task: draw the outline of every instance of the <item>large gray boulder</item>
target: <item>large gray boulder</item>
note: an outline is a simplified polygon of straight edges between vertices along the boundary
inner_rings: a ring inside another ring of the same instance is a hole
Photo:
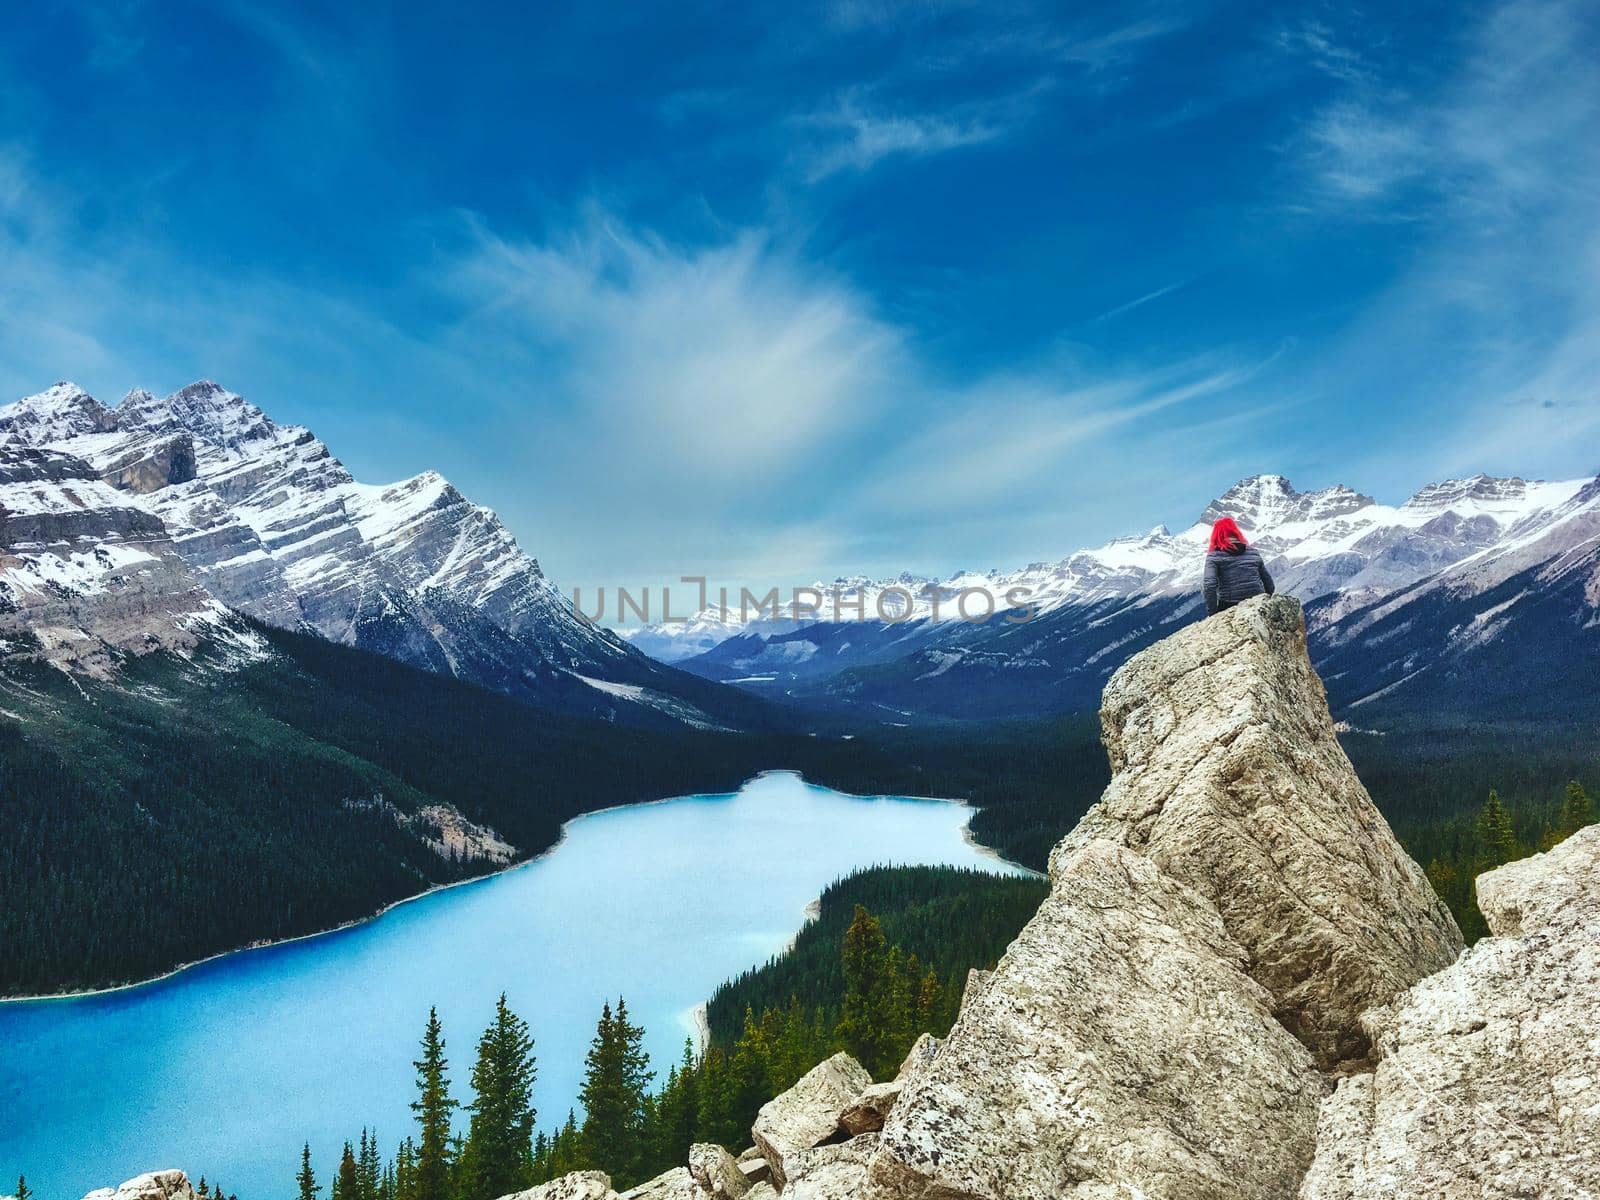
[[[84,1200],[193,1200],[195,1193],[185,1173],[179,1170],[167,1169],[143,1174],[124,1182],[115,1189],[109,1187],[95,1190],[85,1195]]]
[[[1491,871],[1478,879],[1478,899],[1493,936],[1480,941],[1457,962],[1364,1018],[1379,1057],[1374,1072],[1344,1080],[1323,1107],[1316,1158],[1300,1192],[1303,1200],[1419,1200],[1452,1197],[1493,1200],[1529,1197],[1574,1198],[1600,1196],[1600,827],[1589,827],[1546,853]]]
[[[961,1016],[932,1061],[911,1075],[886,1123],[872,1172],[876,1196],[907,1200],[1041,1200],[1142,1195],[1149,1200],[1233,1200],[1291,1196],[1311,1158],[1319,1100],[1327,1089],[1308,1052],[1272,1015],[1273,998],[1247,974],[1248,959],[1204,897],[1162,873],[1152,861],[1109,841],[1090,841],[1070,859],[1052,892],[975,998],[969,993]]]
[[[716,1200],[741,1200],[750,1189],[751,1183],[731,1154],[720,1145],[700,1143],[691,1147],[688,1160],[688,1169],[695,1182],[704,1194]]]
[[[917,1038],[898,1070],[896,1080],[903,1083],[914,1073],[922,1069],[932,1062],[941,1044],[941,1039],[925,1032]]]
[[[502,1200],[620,1200],[612,1189],[609,1175],[599,1171],[580,1171],[571,1173],[553,1181],[514,1194]]]
[[[786,1156],[818,1146],[837,1135],[841,1115],[873,1081],[866,1069],[848,1053],[840,1052],[814,1067],[791,1088],[762,1107],[752,1128],[752,1138],[770,1167],[774,1184],[782,1191],[787,1181]]]
[[[1232,939],[1247,951],[1250,974],[1271,993],[1278,1018],[1309,1048],[1323,1069],[1344,1072],[1361,1067],[1371,1049],[1359,1015],[1454,961],[1464,945],[1454,921],[1416,864],[1406,855],[1354,772],[1337,739],[1321,682],[1307,657],[1302,609],[1291,597],[1259,597],[1182,630],[1124,663],[1107,685],[1100,717],[1114,776],[1103,797],[1053,853],[1052,877],[1061,884],[1078,849],[1097,839],[1134,849],[1212,903]]]

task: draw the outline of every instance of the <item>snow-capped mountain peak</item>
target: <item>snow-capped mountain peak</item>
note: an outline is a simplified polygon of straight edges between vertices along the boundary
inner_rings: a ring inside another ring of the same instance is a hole
[[[234,452],[242,452],[248,444],[271,439],[280,430],[256,405],[212,381],[202,379],[164,398],[158,398],[144,389],[129,391],[115,411],[118,428],[126,432],[137,430],[172,433],[186,432],[208,445]]]
[[[1297,522],[1324,520],[1352,513],[1375,503],[1372,497],[1358,493],[1342,484],[1311,492],[1299,493],[1285,476],[1265,474],[1241,480],[1206,507],[1199,519],[1201,523],[1210,524],[1224,516],[1232,516],[1245,531],[1259,530]]]
[[[113,413],[76,384],[62,381],[37,394],[26,397],[0,409],[0,438],[17,431],[29,445],[38,445],[88,433],[104,432],[116,427]]]

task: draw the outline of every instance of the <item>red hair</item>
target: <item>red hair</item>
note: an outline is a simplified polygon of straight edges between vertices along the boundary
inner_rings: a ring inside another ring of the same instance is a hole
[[[1242,548],[1249,545],[1236,522],[1232,517],[1223,517],[1215,522],[1210,536],[1209,551],[1221,551],[1228,550],[1235,546]]]

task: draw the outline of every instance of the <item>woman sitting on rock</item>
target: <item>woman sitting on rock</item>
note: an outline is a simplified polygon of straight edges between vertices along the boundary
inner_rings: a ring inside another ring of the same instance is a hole
[[[1234,519],[1230,517],[1223,517],[1214,523],[1205,564],[1203,588],[1208,614],[1214,614],[1231,607],[1252,596],[1274,593],[1275,586],[1259,552],[1250,547]]]

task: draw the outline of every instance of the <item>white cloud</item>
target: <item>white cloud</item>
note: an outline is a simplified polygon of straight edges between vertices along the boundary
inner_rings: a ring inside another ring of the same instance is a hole
[[[1056,507],[1084,497],[1076,485],[1088,476],[1101,477],[1089,460],[1111,460],[1128,445],[1124,440],[1142,424],[1157,418],[1170,425],[1189,425],[1210,415],[1174,420],[1173,412],[1191,402],[1226,395],[1255,378],[1271,361],[1226,365],[1209,358],[1152,369],[1101,369],[1084,378],[1061,383],[1046,376],[987,379],[954,397],[942,419],[933,420],[898,449],[863,493],[880,512],[928,511],[929,498],[937,498],[933,514],[955,508],[980,511],[1014,506],[1020,496]]]
[[[464,345],[506,338],[526,343],[548,388],[560,390],[571,433],[607,461],[652,464],[651,483],[672,500],[714,495],[797,468],[828,441],[876,415],[902,367],[899,334],[873,316],[869,304],[847,284],[807,267],[759,233],[746,232],[711,246],[678,247],[596,214],[570,233],[543,243],[509,241],[479,227],[469,249],[449,268],[448,285],[471,308],[453,334]]]
[[[831,113],[813,118],[814,123],[827,131],[828,142],[811,156],[806,175],[812,183],[843,170],[866,171],[884,159],[895,156],[922,157],[992,141],[1003,133],[1002,127],[981,118],[958,119],[934,114],[893,115],[868,113],[847,100]]]

